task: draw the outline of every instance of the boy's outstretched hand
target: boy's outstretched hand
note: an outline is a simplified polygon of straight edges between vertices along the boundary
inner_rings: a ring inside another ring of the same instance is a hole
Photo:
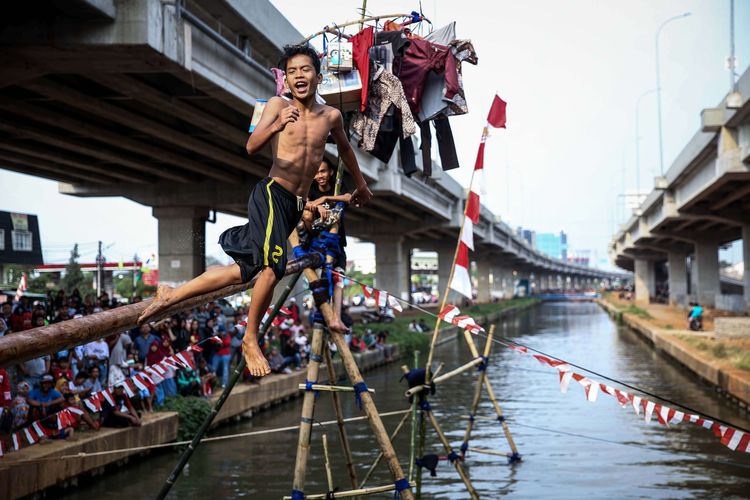
[[[351,204],[356,207],[360,207],[364,205],[372,199],[373,195],[368,186],[365,186],[360,187],[356,188],[352,194],[351,200]]]

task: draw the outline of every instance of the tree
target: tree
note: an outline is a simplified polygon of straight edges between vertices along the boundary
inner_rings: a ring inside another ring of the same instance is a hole
[[[70,294],[76,288],[81,288],[85,281],[85,278],[78,261],[80,257],[78,250],[78,244],[76,243],[72,249],[69,261],[65,268],[65,274],[61,281],[61,287],[65,290],[66,294]]]

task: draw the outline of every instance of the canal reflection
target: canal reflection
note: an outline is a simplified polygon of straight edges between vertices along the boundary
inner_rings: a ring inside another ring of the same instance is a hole
[[[508,495],[514,498],[744,498],[750,496],[750,456],[728,450],[709,432],[685,423],[666,429],[653,420],[649,425],[608,397],[600,397],[597,403],[586,402],[581,387],[573,383],[568,394],[560,394],[556,371],[539,365],[535,360],[495,345],[488,372],[524,462],[511,468],[502,457],[469,453],[465,466],[476,488],[485,499]],[[617,327],[599,307],[591,303],[547,303],[513,316],[498,324],[497,333],[548,353],[676,400],[744,427],[750,426],[749,420],[715,391],[656,353],[628,329]],[[201,446],[173,490],[172,498],[277,498],[290,494],[297,439],[296,431],[222,441]],[[145,459],[119,471],[109,472],[106,478],[66,491],[63,498],[154,498],[178,456],[168,451]],[[432,406],[451,442],[458,446],[462,440],[475,377],[472,370],[448,381],[432,399]],[[344,464],[338,453],[337,430],[333,426],[315,429],[306,492],[317,493],[327,490],[323,465],[321,436],[325,431],[329,436],[336,485],[345,490],[349,484]],[[375,401],[382,412],[406,408],[398,363],[366,374],[367,385],[376,389]],[[229,434],[299,423],[301,399],[256,415],[252,420],[223,426],[212,435]],[[435,478],[425,475],[426,498],[467,498],[466,493],[452,466],[441,461]],[[356,463],[361,478],[378,451],[365,421],[347,425]],[[509,451],[497,421],[477,421],[471,445],[503,452]],[[471,358],[462,342],[451,342],[440,348],[435,357],[451,368]],[[322,393],[314,417],[320,421],[335,418],[328,395]],[[398,455],[408,470],[408,426],[395,444]],[[368,484],[381,486],[392,481],[383,466]],[[346,416],[360,415],[351,397],[343,397]],[[429,432],[427,453],[444,453],[433,434]],[[484,400],[478,414],[493,415],[490,401]],[[385,419],[389,433],[396,425],[400,416]]]

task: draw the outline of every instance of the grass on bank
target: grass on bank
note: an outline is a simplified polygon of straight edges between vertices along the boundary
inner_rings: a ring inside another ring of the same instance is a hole
[[[356,331],[361,334],[366,328],[370,328],[376,333],[381,330],[389,331],[388,342],[398,345],[399,351],[405,360],[412,360],[414,350],[419,350],[424,356],[428,351],[432,332],[436,319],[432,316],[418,311],[414,313],[406,312],[402,314],[397,313],[396,319],[390,324],[377,323],[366,325],[357,325]],[[531,298],[515,298],[495,303],[479,304],[461,309],[462,314],[470,315],[480,322],[482,317],[512,308],[528,306],[538,300]],[[412,320],[418,321],[424,319],[430,330],[426,333],[420,333],[409,331],[408,326]],[[446,323],[442,323],[441,328],[447,327]]]
[[[718,340],[702,337],[698,337],[684,334],[677,337],[709,357],[716,360],[726,361],[733,366],[739,369],[750,371],[750,346],[746,341]]]

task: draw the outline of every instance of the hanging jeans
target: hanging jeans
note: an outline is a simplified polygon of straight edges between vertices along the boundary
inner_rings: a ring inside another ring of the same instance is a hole
[[[427,176],[431,175],[431,154],[432,136],[430,128],[430,122],[434,125],[435,129],[442,169],[445,171],[459,168],[459,164],[452,132],[447,116],[436,119],[424,122],[419,122],[421,133],[421,146],[424,172]]]

